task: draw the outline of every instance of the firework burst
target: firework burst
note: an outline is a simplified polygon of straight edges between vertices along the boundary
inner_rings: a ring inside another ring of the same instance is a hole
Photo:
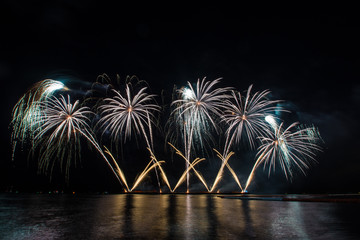
[[[216,79],[212,81],[205,81],[206,78],[201,79],[203,80],[198,79],[195,90],[190,82],[188,82],[188,86],[177,91],[180,93],[180,99],[173,101],[175,108],[172,113],[176,118],[178,125],[184,127],[188,136],[197,140],[201,147],[203,147],[203,142],[205,137],[204,133],[207,137],[211,137],[211,127],[216,131],[219,131],[216,121],[216,117],[220,117],[222,114],[222,110],[225,106],[224,101],[229,98],[228,92],[231,88],[215,88],[215,85],[218,84],[221,78]]]
[[[317,143],[321,138],[318,129],[294,123],[285,128],[283,123],[279,124],[276,114],[285,110],[279,107],[280,100],[269,100],[270,90],[252,93],[253,85],[249,86],[246,92],[242,93],[227,87],[223,88],[218,87],[221,77],[210,82],[199,78],[195,84],[188,83],[180,89],[174,88],[172,101],[170,105],[170,115],[166,123],[167,132],[165,138],[172,150],[185,161],[185,169],[172,190],[163,166],[165,162],[156,158],[154,152],[153,128],[161,132],[158,116],[162,108],[155,102],[155,95],[148,93],[149,85],[133,76],[127,78],[122,84],[118,75],[115,83],[105,74],[98,76],[97,81],[87,93],[87,97],[81,105],[79,100],[72,103],[69,96],[55,94],[56,91],[67,90],[63,83],[49,79],[38,82],[22,96],[13,109],[11,122],[12,128],[13,159],[17,142],[29,143],[32,153],[39,153],[39,171],[47,173],[51,176],[55,167],[60,167],[61,171],[65,171],[66,180],[69,180],[69,169],[79,162],[84,139],[90,148],[95,148],[105,161],[126,192],[132,192],[154,169],[161,193],[160,177],[172,193],[187,180],[187,191],[189,191],[189,175],[191,170],[209,192],[214,192],[225,170],[229,170],[242,192],[246,192],[259,166],[263,165],[264,171],[268,166],[268,176],[279,167],[289,181],[293,178],[294,171],[298,170],[304,174],[315,160],[315,153],[322,150]],[[132,187],[129,186],[124,173],[109,149],[103,146],[104,151],[95,139],[90,124],[92,120],[96,121],[103,141],[107,137],[111,138],[111,147],[122,147],[127,141],[140,139],[146,142],[146,147],[150,154],[150,160],[144,169],[135,179]],[[255,163],[243,188],[234,170],[228,164],[239,142],[246,142],[246,147],[252,150],[259,145]],[[211,147],[222,162],[211,188],[206,182],[197,165],[206,159],[197,157],[200,153],[209,156]],[[222,153],[213,147],[219,143],[223,144]],[[100,115],[95,114],[88,106],[93,106]],[[131,84],[133,79],[138,79],[136,85]],[[181,146],[178,150],[175,145]]]
[[[222,121],[226,122],[227,126],[228,126],[225,133],[226,137],[225,149],[224,150],[224,155],[226,155],[233,143],[239,143],[242,137],[246,138],[251,148],[255,148],[255,140],[258,136],[269,135],[269,127],[265,120],[265,116],[270,114],[276,110],[282,110],[275,105],[281,101],[277,100],[269,100],[267,96],[271,93],[268,89],[261,92],[257,92],[251,95],[252,85],[250,85],[245,96],[239,92],[231,91],[232,98],[226,101],[224,113],[222,117]]]
[[[134,133],[140,134],[145,138],[147,146],[153,150],[152,128],[150,124],[153,124],[154,112],[158,112],[160,108],[157,104],[153,104],[155,95],[152,95],[145,92],[147,88],[145,87],[140,89],[136,94],[132,96],[130,88],[130,84],[126,84],[125,95],[124,97],[119,91],[112,89],[112,92],[116,95],[112,98],[105,98],[102,105],[98,106],[102,116],[99,123],[103,129],[103,133],[109,131],[111,136],[115,142],[124,141],[125,143],[127,139],[131,139],[131,137]]]
[[[88,123],[90,121],[88,116],[93,114],[88,107],[80,107],[78,99],[73,105],[70,101],[70,97],[68,94],[67,99],[61,95],[60,99],[53,96],[45,101],[39,103],[40,109],[36,124],[40,126],[34,138],[35,140],[34,149],[40,148],[39,169],[45,172],[50,171],[50,176],[58,159],[61,170],[65,169],[67,181],[69,177],[69,171],[73,157],[75,166],[78,158],[80,158],[80,148],[81,150],[80,138],[85,137],[88,141],[102,156],[120,182],[122,183],[109,161],[108,161],[100,147],[92,135],[90,127]]]
[[[244,191],[246,191],[253,178],[255,170],[264,162],[264,169],[268,164],[269,168],[268,173],[270,175],[272,168],[274,172],[276,163],[278,162],[287,179],[292,179],[294,169],[299,169],[304,174],[306,174],[305,170],[310,167],[310,162],[316,162],[315,158],[315,152],[322,150],[317,143],[319,139],[319,132],[313,127],[299,127],[299,123],[295,122],[285,129],[283,127],[283,122],[279,126],[273,125],[273,130],[271,136],[260,136],[261,145],[258,150],[257,159],[249,176]]]
[[[39,103],[45,100],[52,95],[55,91],[60,90],[68,90],[66,86],[62,82],[50,79],[46,79],[36,83],[21,97],[14,107],[12,113],[12,131],[11,138],[13,149],[13,160],[17,143],[18,142],[23,144],[26,142],[33,144],[34,137],[36,133],[40,126],[39,124],[39,117],[41,116]]]
[[[231,98],[226,100],[224,106],[224,113],[221,118],[223,122],[225,122],[227,126],[225,133],[226,139],[223,155],[219,154],[218,155],[222,160],[222,164],[214,181],[212,188],[212,192],[219,182],[223,173],[225,165],[231,173],[234,179],[238,184],[241,190],[242,190],[239,179],[232,169],[230,168],[228,162],[223,160],[229,158],[228,154],[232,145],[240,142],[242,138],[245,138],[248,142],[251,148],[254,148],[255,144],[255,140],[258,136],[269,135],[270,130],[269,126],[264,119],[266,115],[271,116],[270,113],[276,110],[281,110],[275,105],[281,101],[277,100],[268,100],[269,90],[265,90],[261,92],[256,92],[252,95],[251,92],[253,85],[250,85],[245,96],[239,92],[231,91]]]
[[[171,191],[171,189],[165,174],[161,166],[160,162],[158,162],[153,153],[153,143],[152,126],[154,123],[154,113],[160,111],[160,105],[155,104],[154,95],[146,93],[147,87],[141,88],[138,92],[133,95],[130,87],[130,83],[127,83],[125,90],[125,95],[123,96],[119,91],[112,89],[112,92],[116,95],[112,98],[105,98],[102,105],[98,106],[102,116],[99,122],[104,134],[108,130],[112,138],[115,142],[124,142],[128,139],[130,140],[132,135],[142,135],[146,141],[147,147],[151,154],[151,161],[153,164],[150,169],[155,168],[155,170],[159,186],[160,187],[158,172],[156,171],[156,167],[158,167],[163,178]],[[145,167],[144,176],[148,173]],[[135,187],[139,184],[138,180],[135,185]],[[137,179],[144,179],[142,177]]]
[[[185,159],[191,159],[191,150],[195,141],[196,141],[198,148],[203,149],[204,145],[204,142],[211,140],[211,134],[212,130],[219,131],[216,122],[216,117],[220,117],[222,114],[222,110],[225,100],[229,98],[228,91],[232,88],[215,88],[215,85],[220,82],[221,77],[212,81],[206,81],[205,76],[201,81],[198,79],[195,89],[189,81],[188,86],[180,89],[177,93],[180,93],[180,98],[172,102],[172,106],[176,106],[172,112],[173,117],[172,117],[182,133],[185,152]],[[186,169],[189,169],[189,161],[186,161]],[[187,173],[187,188],[189,184],[189,176]]]

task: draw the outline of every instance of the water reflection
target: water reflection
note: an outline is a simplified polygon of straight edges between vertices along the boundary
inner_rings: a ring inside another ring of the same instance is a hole
[[[73,196],[61,195],[57,196],[43,195],[0,195],[0,239],[350,239],[359,237],[357,227],[346,228],[342,222],[351,220],[344,220],[344,216],[351,216],[352,212],[359,213],[359,205],[325,203],[281,202],[263,201],[248,201],[218,198],[214,195],[160,195],[123,194],[119,195],[105,195]]]
[[[176,239],[176,236],[178,236],[177,219],[178,211],[176,205],[177,207],[177,199],[175,195],[169,195],[164,199],[167,199],[168,203],[167,215],[168,217],[167,228],[168,232],[167,237],[169,239]]]
[[[252,237],[256,237],[253,226],[253,221],[251,215],[251,213],[249,204],[253,203],[248,201],[245,201],[241,202],[241,203],[243,211],[243,215],[244,217],[243,222],[245,226],[243,226],[243,230],[245,234],[246,235]]]
[[[216,202],[215,204],[214,198],[212,198],[208,197],[207,199],[206,197],[206,206],[207,218],[209,222],[208,231],[209,240],[210,239],[216,239],[218,231],[218,228],[219,222],[217,218],[217,216],[214,210],[217,209]]]

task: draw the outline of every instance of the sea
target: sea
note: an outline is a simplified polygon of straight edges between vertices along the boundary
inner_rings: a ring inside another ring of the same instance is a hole
[[[246,239],[322,239],[326,240],[335,239],[360,239],[360,204],[351,202],[310,202],[288,201],[247,200],[232,198],[223,198],[216,194],[71,194],[50,194],[0,193],[0,239],[115,239]]]

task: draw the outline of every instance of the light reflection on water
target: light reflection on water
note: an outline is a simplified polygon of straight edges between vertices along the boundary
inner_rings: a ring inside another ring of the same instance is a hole
[[[235,199],[227,199],[219,198],[215,195],[155,195],[136,194],[104,195],[40,195],[2,194],[0,198],[0,239],[359,239],[360,236],[356,219],[360,212],[360,204],[340,203],[324,203],[265,201],[246,201]]]

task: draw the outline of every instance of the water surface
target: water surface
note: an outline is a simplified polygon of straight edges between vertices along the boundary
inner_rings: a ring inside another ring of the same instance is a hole
[[[356,203],[291,202],[275,201],[248,201],[236,199],[226,199],[220,198],[215,195],[191,195],[181,194],[175,195],[165,194],[161,195],[137,194],[98,195],[36,194],[0,194],[0,239],[327,239],[360,239],[360,233],[359,224],[360,204]]]

